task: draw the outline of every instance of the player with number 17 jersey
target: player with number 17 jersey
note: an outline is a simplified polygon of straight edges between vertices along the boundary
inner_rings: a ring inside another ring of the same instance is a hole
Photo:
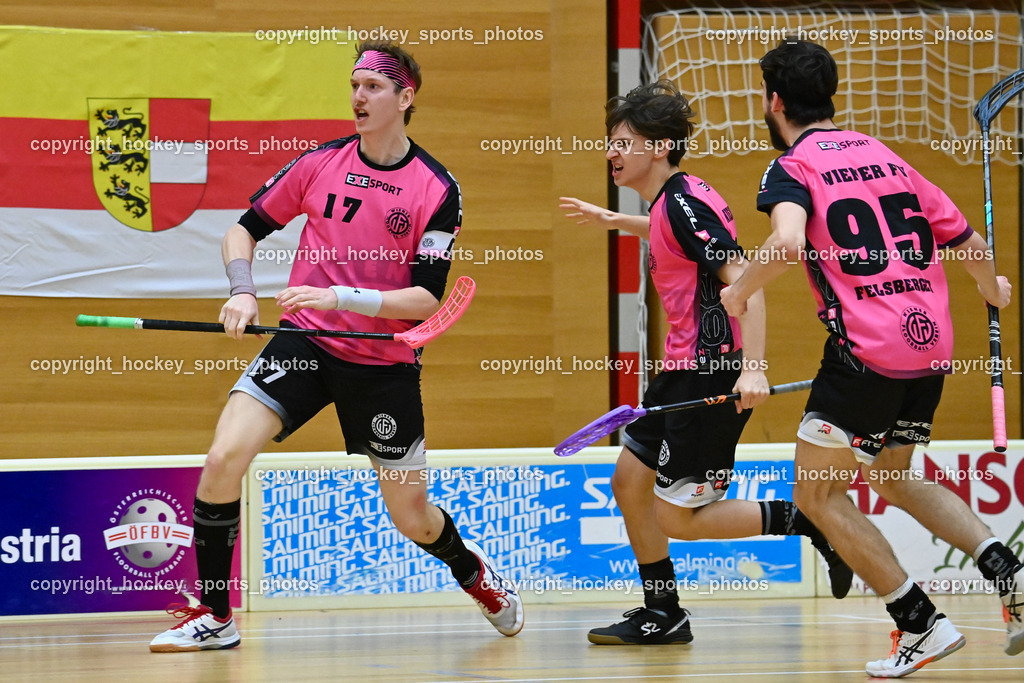
[[[947,373],[953,349],[953,329],[948,303],[947,282],[937,250],[962,244],[974,232],[950,198],[879,141],[854,131],[810,129],[768,167],[761,181],[757,208],[767,213],[779,202],[794,202],[807,212],[805,266],[818,306],[818,314],[848,363],[860,368],[864,366],[886,377],[907,378]]]
[[[395,165],[384,167],[365,158],[360,151],[358,134],[323,144],[297,158],[276,174],[252,198],[252,207],[239,221],[255,239],[261,239],[303,213],[307,216],[289,278],[289,286],[329,287],[335,285],[391,290],[421,285],[441,300],[450,264],[452,245],[460,229],[462,214],[460,187],[448,171],[413,141],[406,156]],[[281,318],[301,328],[357,330],[395,334],[410,329],[415,321],[366,316],[350,311],[306,308],[283,314]],[[372,340],[339,338],[310,338],[337,357],[355,363],[375,365],[415,362],[416,353],[404,344],[381,344]]]

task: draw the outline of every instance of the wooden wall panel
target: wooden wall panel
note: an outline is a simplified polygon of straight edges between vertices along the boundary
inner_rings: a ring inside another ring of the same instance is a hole
[[[609,408],[608,376],[604,372],[503,374],[480,367],[488,361],[605,356],[608,352],[607,236],[603,232],[574,230],[557,209],[558,195],[605,196],[607,170],[600,155],[562,155],[557,152],[502,154],[481,149],[483,140],[603,137],[603,105],[606,99],[606,7],[597,0],[530,0],[510,6],[495,6],[461,0],[434,5],[403,0],[384,4],[235,0],[133,3],[104,1],[70,5],[46,1],[6,3],[0,10],[0,24],[127,30],[251,31],[274,28],[379,27],[410,30],[410,42],[423,30],[445,30],[474,40],[451,40],[407,46],[423,67],[424,79],[408,134],[451,170],[463,189],[465,218],[452,275],[471,275],[478,283],[477,300],[456,328],[425,351],[423,380],[429,448],[550,446]],[[158,372],[50,375],[29,369],[32,360],[110,357],[114,361],[172,356],[185,362],[252,358],[260,347],[256,339],[238,343],[214,335],[81,329],[72,326],[77,313],[216,320],[221,300],[96,300],[1,297],[3,327],[0,358],[5,377],[1,408],[5,425],[0,457],[34,457],[190,453],[206,451],[217,416],[237,372],[176,376]],[[326,411],[284,443],[268,450],[339,450],[343,442],[333,413]],[[478,45],[486,30],[498,27],[544,33],[540,40],[504,40]],[[266,324],[277,319],[270,299],[261,300],[261,321]],[[325,82],[347,89],[348,74],[324,74]],[[518,257],[484,261],[486,252],[515,251]],[[517,249],[542,257],[522,261]]]

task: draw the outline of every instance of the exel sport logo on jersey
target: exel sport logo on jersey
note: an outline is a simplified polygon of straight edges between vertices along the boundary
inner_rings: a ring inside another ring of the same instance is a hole
[[[673,196],[679,204],[684,210],[692,226],[696,231],[697,225],[697,220],[695,215],[690,207],[681,193],[677,193]]]
[[[402,192],[403,188],[390,184],[366,175],[356,174],[350,172],[346,174],[345,184],[352,186],[369,189],[379,189],[387,193],[398,196]]]
[[[816,143],[821,150],[842,150],[851,147],[865,146],[869,144],[869,140],[850,140],[836,141],[828,140],[826,141],[819,141]]]

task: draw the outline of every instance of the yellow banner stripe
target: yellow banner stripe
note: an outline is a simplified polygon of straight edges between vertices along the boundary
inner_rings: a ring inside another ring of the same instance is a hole
[[[108,31],[0,26],[0,62],[6,66],[0,84],[0,117],[82,119],[87,98],[114,97],[209,98],[212,102],[211,121],[325,119],[352,120],[349,79],[354,61],[355,44],[341,31],[330,32],[312,28],[282,36],[247,33],[156,32]]]

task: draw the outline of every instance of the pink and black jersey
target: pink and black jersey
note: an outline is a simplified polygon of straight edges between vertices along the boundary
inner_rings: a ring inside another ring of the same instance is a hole
[[[404,159],[391,166],[380,166],[360,154],[358,134],[326,143],[301,155],[276,174],[251,198],[251,207],[239,222],[258,241],[300,215],[306,215],[288,285],[324,287],[342,285],[387,291],[420,285],[439,299],[443,297],[454,240],[461,226],[462,211],[460,187],[448,171],[413,142]],[[283,315],[281,319],[299,327],[397,333],[411,328],[416,322],[370,317],[347,311],[301,310]],[[405,344],[361,339],[311,338],[334,355],[346,361],[364,364],[417,363],[418,355]]]
[[[737,243],[735,225],[731,211],[720,195],[700,178],[684,173],[676,173],[668,180],[652,204],[650,211],[650,247],[649,270],[666,312],[669,328],[665,346],[665,365],[666,369],[703,370],[709,361],[742,348],[738,323],[727,315],[720,299],[720,291],[724,285],[717,277],[717,272],[734,253],[742,253]]]
[[[936,249],[957,246],[969,238],[974,231],[950,199],[883,144],[869,136],[850,131],[812,129],[803,134],[786,153],[771,163],[762,179],[757,208],[768,213],[778,202],[795,202],[807,211],[805,267],[818,305],[818,314],[852,367],[868,368],[886,377],[902,378],[941,374],[940,363],[952,358],[953,330],[949,309],[947,283]]]

